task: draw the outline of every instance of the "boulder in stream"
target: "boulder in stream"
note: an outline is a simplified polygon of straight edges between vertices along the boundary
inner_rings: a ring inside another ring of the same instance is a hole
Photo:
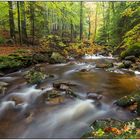
[[[61,80],[57,80],[59,81],[55,81],[53,84],[53,87],[60,90],[68,90],[69,88],[69,87],[73,86],[77,86],[77,84],[71,81]]]
[[[123,61],[124,67],[127,68],[131,67],[132,63],[131,61],[127,60],[125,61]]]
[[[127,108],[128,110],[132,111],[136,111],[139,116],[140,114],[140,91],[137,91],[127,96],[125,96],[117,100],[115,104],[121,107]]]
[[[125,60],[129,60],[130,61],[135,62],[136,58],[134,55],[129,56],[125,57]]]
[[[50,58],[50,61],[48,61],[52,64],[59,63],[65,63],[66,61],[64,57],[60,54],[56,52],[53,52]]]
[[[87,69],[81,69],[80,72],[89,72],[91,70]]]
[[[10,85],[8,83],[0,81],[0,94],[4,95],[8,85]]]
[[[113,67],[113,63],[108,63],[110,62],[106,63],[102,63],[96,64],[96,68],[101,68],[106,69],[104,68],[109,68]]]
[[[87,94],[87,98],[90,99],[98,100],[102,99],[103,96],[96,93],[88,92]]]
[[[23,99],[17,96],[12,96],[11,95],[10,100],[15,102],[15,105],[18,105],[23,103],[25,101]]]
[[[37,100],[38,103],[42,103],[45,104],[43,103],[50,104],[59,104],[64,102],[65,100],[65,95],[66,93],[59,90],[57,90],[53,89],[53,90],[48,91],[42,94]]]
[[[34,119],[34,112],[29,112],[25,114],[26,117],[25,122],[28,124],[32,123]]]

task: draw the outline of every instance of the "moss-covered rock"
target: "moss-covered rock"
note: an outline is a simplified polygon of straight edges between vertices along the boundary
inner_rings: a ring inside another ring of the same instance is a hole
[[[116,105],[120,106],[121,107],[126,107],[130,110],[132,109],[129,107],[133,107],[133,111],[136,111],[139,116],[140,114],[140,91],[138,91],[131,94],[132,95],[125,96],[121,98],[116,101]]]
[[[33,68],[31,70],[26,73],[24,77],[27,81],[29,83],[34,84],[38,84],[39,83],[47,77],[47,75],[39,69]]]
[[[65,63],[66,61],[64,57],[60,54],[56,52],[53,52],[50,58],[50,63],[54,64],[57,63]]]
[[[121,58],[124,58],[131,55],[138,57],[140,56],[140,43],[136,43],[130,46],[128,46],[128,48],[124,51],[121,53]]]
[[[124,62],[123,60],[124,68],[128,68],[131,67],[132,63],[131,61],[127,60],[125,60]]]
[[[32,58],[32,62],[36,64],[39,63],[43,62],[47,62],[49,59],[49,58],[48,54],[44,53],[45,54],[37,53],[39,54],[34,54]]]
[[[0,70],[3,72],[8,72],[6,71],[12,72],[20,69],[24,67],[26,67],[32,64],[32,57],[29,55],[28,54],[25,50],[25,52],[21,50],[17,51],[16,52],[11,54],[8,56],[0,56]]]
[[[118,68],[125,68],[125,65],[122,63],[118,65]]]

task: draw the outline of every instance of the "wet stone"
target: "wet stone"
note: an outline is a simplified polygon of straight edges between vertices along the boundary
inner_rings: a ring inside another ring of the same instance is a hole
[[[64,86],[65,84],[65,89],[71,86],[76,86],[76,84],[70,81],[56,81],[53,83],[53,87],[57,89],[59,89],[63,86],[62,85]],[[67,86],[67,87],[66,88],[66,86]]]
[[[4,95],[7,89],[7,87],[9,84],[5,82],[0,81],[0,94]]]
[[[81,69],[80,72],[88,72],[90,70],[86,69]]]
[[[34,119],[34,112],[30,112],[27,114],[28,113],[25,114],[26,116],[25,122],[28,124],[32,122]]]
[[[60,90],[63,90],[64,91],[69,89],[69,86],[65,85],[66,84],[61,84],[60,86]]]
[[[125,68],[129,68],[132,64],[132,62],[128,60],[127,60],[123,62]]]
[[[135,62],[135,58],[136,60],[135,56],[131,55],[133,56],[129,56],[125,57],[125,60],[129,60],[133,62]]]
[[[104,97],[101,95],[96,94],[98,93],[93,93],[89,92],[88,94],[87,92],[87,98],[89,99],[100,100]]]
[[[10,100],[15,102],[15,105],[18,105],[23,103],[24,101],[24,100],[17,96],[12,96],[10,99]]]

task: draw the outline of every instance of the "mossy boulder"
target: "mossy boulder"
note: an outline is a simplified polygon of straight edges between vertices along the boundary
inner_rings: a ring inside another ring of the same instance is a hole
[[[123,60],[124,68],[128,68],[131,67],[132,63],[131,61],[127,60],[125,60],[124,62]]]
[[[135,62],[136,58],[134,55],[129,56],[125,57],[125,60],[129,60],[130,61]]]
[[[66,61],[64,57],[60,54],[56,52],[53,52],[50,58],[50,63],[54,64],[57,63],[65,63]]]
[[[17,61],[13,56],[1,56],[0,59],[0,70],[2,70],[12,68],[19,68],[23,66],[25,64],[20,60]]]
[[[26,73],[24,77],[27,81],[28,83],[33,84],[37,84],[43,81],[47,76],[46,74],[39,69],[33,68],[31,70]]]
[[[122,63],[118,65],[118,68],[125,68],[125,65]]]
[[[140,114],[140,91],[136,91],[138,92],[135,92],[127,96],[125,96],[121,98],[116,101],[116,105],[121,106],[119,107],[124,107],[127,108],[125,107],[129,108],[133,106],[133,108],[135,104],[135,109],[132,111],[136,111],[138,114],[139,116]]]
[[[32,58],[33,63],[37,63],[46,62],[48,61],[49,57],[47,54],[43,54],[39,53],[38,54],[34,54]]]
[[[27,55],[27,53],[22,54],[24,53],[21,51],[22,52],[18,51],[20,52],[16,52],[12,54],[11,54],[8,56],[0,56],[0,70],[5,73],[6,72],[8,71],[11,72],[18,70],[24,67],[26,67],[32,64],[32,57]]]
[[[128,46],[128,48],[124,51],[121,53],[121,58],[125,59],[124,58],[131,55],[132,57],[132,55],[136,57],[139,57],[140,55],[140,43],[136,43],[130,46]]]

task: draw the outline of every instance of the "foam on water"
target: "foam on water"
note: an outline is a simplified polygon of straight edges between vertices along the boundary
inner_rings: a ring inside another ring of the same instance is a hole
[[[90,55],[84,54],[86,55],[82,58],[87,59],[106,59],[104,58],[109,59],[115,59],[111,56],[106,56],[98,55],[92,54],[94,55]]]
[[[55,111],[49,114],[42,114],[40,118],[38,118],[37,122],[29,127],[21,137],[24,138],[74,138],[78,137],[82,134],[83,130],[83,129],[87,129],[89,125],[95,118],[104,114],[106,112],[103,110],[98,110],[96,109],[96,105],[94,105],[93,100],[75,100],[77,101],[73,101],[65,106],[61,109]],[[37,129],[38,131],[35,130]]]
[[[8,82],[18,79],[18,77],[13,77],[8,76],[4,77],[1,77],[0,80],[3,80]]]
[[[75,69],[73,70],[74,69],[67,71],[63,74],[66,75],[67,75],[75,72],[76,70]]]
[[[22,90],[21,91],[12,93],[11,96],[13,95],[18,96],[24,99],[28,102],[30,100],[34,100],[37,95],[38,97],[39,93],[41,93],[42,90],[38,89],[35,89],[36,85],[33,86],[29,87]]]
[[[15,104],[15,102],[13,101],[3,101],[0,105],[0,117],[2,115],[5,110],[10,108],[14,108]]]
[[[13,96],[20,97],[22,99],[24,99],[22,100],[26,103],[29,103],[35,101],[36,98],[42,94],[49,90],[52,90],[52,87],[48,87],[43,90],[39,89],[36,89],[36,85],[34,85],[30,87],[26,87],[25,89],[21,89],[20,91],[14,92],[9,95],[6,97],[5,96],[5,100],[8,100],[6,99]]]
[[[136,75],[140,75],[140,71],[134,71]]]
[[[96,65],[93,65],[89,64],[84,67],[85,68],[87,69],[94,68],[96,67]]]
[[[75,64],[78,65],[82,66],[80,65],[85,65],[85,63],[76,62]]]

